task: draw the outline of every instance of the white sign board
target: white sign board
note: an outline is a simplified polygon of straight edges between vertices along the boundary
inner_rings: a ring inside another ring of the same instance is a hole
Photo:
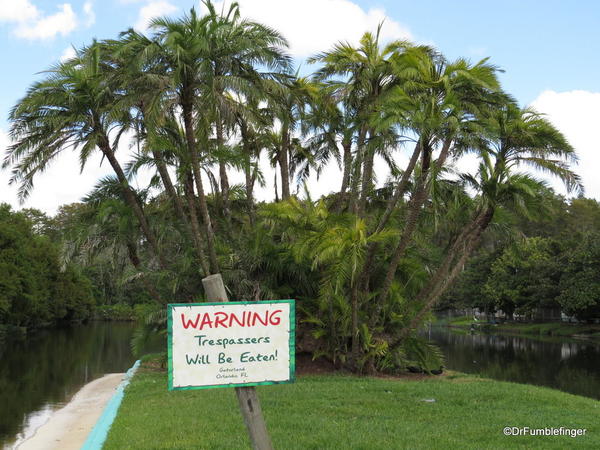
[[[295,308],[294,299],[253,302],[199,303],[168,304],[168,372],[169,390],[176,390],[261,385],[293,382],[295,369]]]

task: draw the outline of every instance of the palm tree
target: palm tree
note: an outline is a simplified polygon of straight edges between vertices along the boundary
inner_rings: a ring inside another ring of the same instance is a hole
[[[190,14],[179,20],[164,19],[155,19],[150,26],[155,32],[150,40],[130,30],[122,36],[130,46],[129,52],[139,55],[142,59],[140,67],[148,67],[151,72],[165,78],[166,82],[162,90],[154,92],[162,98],[155,102],[168,108],[169,103],[180,108],[182,117],[191,174],[186,179],[192,178],[196,188],[207,241],[210,274],[218,272],[218,265],[215,248],[215,238],[201,174],[200,154],[197,136],[197,130],[200,120],[196,115],[198,110],[197,101],[203,81],[200,76],[200,65],[204,62],[203,41],[206,20],[198,18],[194,9]]]
[[[311,99],[309,107],[303,118],[302,133],[308,137],[305,144],[308,152],[312,157],[317,167],[317,174],[333,157],[342,171],[342,180],[335,209],[339,210],[343,203],[342,199],[349,187],[352,164],[352,146],[354,130],[354,116],[350,107],[344,105],[342,101],[336,97],[336,90],[326,83],[318,83],[314,94]],[[309,167],[308,161],[304,163]]]
[[[138,141],[143,153],[138,155],[127,171],[131,175],[135,175],[142,166],[155,168],[159,174],[164,188],[175,210],[176,214],[190,236],[195,248],[199,263],[205,275],[211,274],[204,248],[205,243],[201,231],[194,194],[189,161],[187,155],[185,134],[174,115],[170,113],[168,117],[163,117],[161,126],[142,117],[138,137]],[[169,166],[174,167],[177,175],[178,187],[174,184],[168,171]],[[183,192],[182,196],[176,189],[180,187]],[[147,157],[148,151],[153,156]]]
[[[294,135],[302,130],[300,126],[304,114],[304,110],[315,92],[316,87],[309,79],[302,77],[289,78],[278,82],[271,82],[264,84],[268,91],[267,103],[272,116],[271,130],[268,134],[270,138],[270,156],[273,163],[278,166],[281,180],[281,197],[284,201],[290,198],[290,180],[296,168],[301,162],[302,146],[299,137]]]
[[[350,179],[350,189],[349,210],[363,216],[367,200],[372,191],[374,159],[376,152],[382,149],[379,144],[369,145],[369,141],[374,144],[378,134],[372,125],[372,120],[377,104],[383,96],[399,82],[392,68],[390,57],[408,44],[402,41],[395,41],[380,49],[379,41],[380,25],[375,35],[368,32],[362,36],[359,46],[355,47],[348,43],[337,43],[332,50],[317,55],[309,59],[309,63],[320,63],[324,65],[315,73],[316,79],[321,81],[328,80],[331,87],[335,89],[337,98],[343,99],[343,107],[354,120],[353,131],[356,135],[354,139],[356,143],[356,154]],[[348,134],[344,133],[347,145],[349,139]],[[342,77],[333,80],[332,77]]]
[[[144,235],[163,269],[168,265],[162,256],[157,239],[144,213],[143,204],[129,185],[126,175],[116,156],[121,136],[131,128],[132,118],[128,108],[120,108],[120,94],[111,83],[107,68],[104,64],[102,45],[95,43],[89,47],[82,49],[73,59],[50,68],[44,79],[34,84],[11,111],[9,119],[11,123],[10,135],[14,143],[9,147],[2,168],[12,167],[11,183],[20,183],[19,195],[22,200],[27,197],[32,187],[35,175],[45,169],[65,149],[78,149],[82,170],[93,150],[99,149],[111,166],[121,186],[125,200],[134,213]]]
[[[206,234],[210,269],[212,273],[218,272],[214,234],[202,179],[202,167],[210,152],[209,140],[214,129],[221,179],[221,186],[226,216],[228,212],[228,184],[225,166],[226,162],[225,128],[234,126],[237,112],[244,108],[240,99],[257,96],[264,80],[287,68],[290,59],[280,50],[287,45],[284,39],[274,30],[256,23],[240,19],[237,4],[233,4],[225,15],[217,15],[212,4],[207,2],[208,14],[199,18],[193,8],[189,14],[178,20],[163,18],[153,20],[151,24],[152,36],[150,40],[137,38],[135,32],[131,31],[124,36],[130,42],[131,50],[141,56],[144,66],[149,67],[152,72],[166,78],[167,82],[161,91],[155,93],[163,98],[159,103],[180,107],[191,173],[186,179],[193,180],[197,192],[201,214]],[[256,70],[258,66],[277,71],[261,73]]]
[[[237,116],[245,110],[245,101],[264,97],[265,91],[263,81],[277,79],[290,67],[290,59],[282,50],[287,47],[287,42],[278,32],[261,24],[241,19],[237,3],[232,4],[226,14],[222,15],[217,14],[211,2],[207,2],[207,29],[204,37],[206,50],[204,63],[201,67],[206,86],[203,92],[203,103],[213,115],[219,164],[220,183],[226,215],[228,211],[229,186],[226,168],[227,163],[224,130],[236,125]],[[259,70],[259,66],[264,66],[266,71]]]
[[[210,273],[208,263],[203,246],[203,238],[196,213],[187,215],[177,181],[172,179],[169,168],[176,167],[178,161],[185,158],[185,139],[181,139],[180,125],[169,101],[157,94],[164,91],[170,81],[165,74],[144,65],[145,61],[136,52],[140,45],[150,46],[151,42],[147,37],[129,29],[119,40],[108,40],[101,43],[105,51],[106,65],[110,71],[111,82],[122,94],[120,100],[121,108],[132,111],[132,127],[135,131],[135,140],[137,145],[138,153],[127,169],[127,176],[135,176],[141,167],[150,167],[156,171],[175,213],[184,232],[190,236],[196,250],[197,257],[204,274]]]
[[[267,108],[260,108],[256,100],[247,102],[246,111],[252,111],[253,115],[247,114],[238,114],[237,119],[237,125],[239,129],[241,139],[238,145],[242,160],[241,164],[245,175],[245,190],[247,210],[250,224],[254,226],[255,220],[254,187],[257,180],[262,181],[262,176],[258,164],[262,150],[269,146],[269,137],[267,130],[270,121]]]
[[[478,193],[477,207],[469,223],[455,239],[445,257],[429,282],[417,296],[416,301],[423,306],[400,336],[404,337],[418,326],[440,297],[462,270],[468,258],[479,242],[483,233],[492,222],[495,213],[500,209],[506,209],[520,215],[529,216],[530,208],[538,204],[537,199],[543,196],[542,192],[546,189],[544,184],[528,174],[517,171],[524,166],[555,176],[562,181],[570,192],[582,192],[583,188],[579,176],[570,169],[570,165],[577,162],[576,153],[565,137],[547,120],[529,108],[519,108],[515,103],[509,103],[502,107],[498,108],[482,121],[484,133],[480,142],[481,161],[477,177],[466,174],[461,177]]]
[[[401,126],[410,129],[417,136],[415,149],[409,165],[410,170],[419,169],[409,204],[403,230],[388,267],[377,301],[379,312],[386,299],[399,263],[412,240],[433,176],[442,169],[449,155],[458,155],[463,149],[464,144],[475,132],[478,117],[502,98],[496,76],[497,69],[483,60],[473,66],[463,59],[450,63],[440,54],[427,47],[417,47],[407,50],[394,61],[395,70],[403,75],[405,83],[392,91],[382,104],[384,125],[393,120]],[[405,176],[396,189],[376,230],[381,230],[388,220],[395,205],[403,195],[407,185],[407,170]],[[433,157],[435,149],[439,149],[438,157],[434,162]],[[416,164],[416,158],[420,158],[420,165]],[[371,320],[376,321],[377,314]]]
[[[140,255],[140,245],[139,228],[136,224],[131,210],[125,202],[120,183],[113,177],[105,177],[98,182],[92,191],[83,200],[79,223],[76,231],[67,238],[63,251],[66,262],[76,257],[82,260],[83,266],[91,266],[93,261],[99,259],[106,259],[114,269],[114,273],[122,277],[128,273],[127,263],[131,264],[135,271],[134,275],[129,274],[129,278],[139,278],[150,295],[159,305],[164,304],[160,295],[152,282],[148,277],[150,271],[144,267]]]

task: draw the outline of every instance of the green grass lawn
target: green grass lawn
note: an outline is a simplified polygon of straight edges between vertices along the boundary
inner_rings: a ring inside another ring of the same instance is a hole
[[[600,402],[545,388],[489,380],[458,374],[419,380],[368,378],[339,375],[302,375],[295,384],[260,387],[258,391],[275,449],[385,449],[408,448],[413,449],[474,448],[600,448]],[[233,389],[219,389],[167,392],[166,373],[142,368],[132,380],[104,448],[109,449],[245,449],[250,447]],[[586,428],[586,435],[573,438],[566,436],[503,436],[503,429],[507,426]]]
[[[568,336],[579,335],[593,337],[596,333],[600,332],[600,325],[594,325],[559,323],[522,324],[516,323],[507,323],[499,326],[499,330],[511,330],[528,334],[533,334],[557,336]]]

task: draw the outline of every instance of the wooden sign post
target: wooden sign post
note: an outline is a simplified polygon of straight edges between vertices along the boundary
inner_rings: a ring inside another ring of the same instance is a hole
[[[211,303],[184,304],[168,304],[168,322],[169,390],[203,389],[221,387],[235,387],[240,409],[254,449],[269,450],[273,448],[262,413],[261,406],[254,386],[294,382],[295,365],[295,312],[293,300],[282,300],[251,302],[229,302],[220,273],[206,277],[202,280],[206,295]]]

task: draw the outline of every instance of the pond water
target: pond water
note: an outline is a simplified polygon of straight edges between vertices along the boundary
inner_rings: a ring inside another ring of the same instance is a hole
[[[13,448],[32,434],[40,426],[47,421],[53,411],[65,405],[76,392],[85,384],[108,373],[117,373],[126,371],[135,361],[130,349],[130,340],[135,327],[130,323],[116,323],[92,322],[88,324],[59,329],[43,330],[19,342],[5,342],[0,348],[0,447],[7,449]]]
[[[597,341],[560,338],[533,338],[520,336],[485,334],[459,334],[448,328],[434,326],[424,334],[441,348],[446,358],[446,368],[453,370],[481,375],[493,379],[545,386],[580,395],[600,399],[600,345]]]

